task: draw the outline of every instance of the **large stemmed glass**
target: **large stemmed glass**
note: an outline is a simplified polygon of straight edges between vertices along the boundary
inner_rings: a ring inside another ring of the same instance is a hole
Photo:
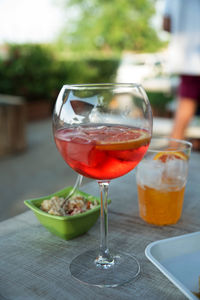
[[[103,287],[114,287],[130,281],[138,275],[140,271],[140,267],[138,262],[135,257],[122,252],[115,253],[109,250],[108,245],[108,217],[107,200],[109,184],[111,180],[124,175],[135,168],[147,151],[151,137],[152,129],[152,117],[151,108],[145,92],[141,86],[136,84],[82,84],[78,85],[67,85],[63,86],[58,96],[55,106],[53,118],[53,127],[55,142],[60,153],[67,164],[78,173],[90,178],[96,179],[100,188],[101,200],[100,223],[100,247],[96,250],[90,250],[80,255],[74,259],[70,265],[70,269],[72,276],[82,282],[92,285]]]

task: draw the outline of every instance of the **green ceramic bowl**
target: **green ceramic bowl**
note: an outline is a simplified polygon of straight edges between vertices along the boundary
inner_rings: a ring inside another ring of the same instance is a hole
[[[53,196],[65,197],[69,194],[73,187],[68,187],[55,193],[41,198],[26,200],[24,201],[25,205],[29,207],[34,213],[38,219],[41,224],[48,229],[51,233],[56,235],[66,240],[69,240],[85,233],[95,224],[99,216],[100,210],[100,205],[83,213],[72,216],[57,216],[49,214],[45,212],[40,209],[41,202],[45,199],[49,199]],[[79,190],[75,193],[83,196],[93,203],[95,199],[99,203],[101,203],[99,199],[91,195],[85,193]]]

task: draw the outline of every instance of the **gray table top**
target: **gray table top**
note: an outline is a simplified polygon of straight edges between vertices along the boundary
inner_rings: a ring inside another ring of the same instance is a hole
[[[98,247],[99,229],[99,222],[86,234],[70,241],[65,241],[53,235],[40,225],[33,213],[29,211],[0,223],[0,300],[21,300],[26,299],[30,300],[79,299],[153,299],[170,299],[186,299],[184,295],[147,259],[144,253],[145,248],[150,242],[170,237],[184,234],[200,230],[200,191],[199,186],[200,154],[194,152],[191,156],[188,181],[186,188],[182,218],[176,225],[163,227],[152,226],[145,223],[138,215],[137,195],[134,171],[127,175],[111,182],[109,196],[113,200],[109,207],[109,242],[110,248],[116,248],[137,256],[141,266],[141,274],[137,280],[116,288],[105,288],[91,287],[80,283],[71,277],[69,270],[69,264],[74,257],[86,250]],[[98,189],[96,181],[83,186],[83,190],[98,196]]]

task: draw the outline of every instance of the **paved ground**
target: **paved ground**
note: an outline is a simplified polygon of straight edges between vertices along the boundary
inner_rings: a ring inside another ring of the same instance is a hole
[[[74,185],[76,178],[76,173],[68,167],[62,159],[55,146],[52,134],[51,120],[41,121],[27,124],[27,147],[26,151],[17,155],[8,156],[0,159],[0,199],[1,203],[0,216],[0,221],[16,215],[27,210],[23,202],[25,200],[31,198],[44,196],[54,192],[68,185]],[[84,179],[83,184],[89,181],[88,179]]]

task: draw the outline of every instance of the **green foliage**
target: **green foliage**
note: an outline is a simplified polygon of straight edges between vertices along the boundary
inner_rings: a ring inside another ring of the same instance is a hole
[[[39,45],[26,44],[24,45],[9,45],[7,51],[8,51],[6,59],[1,59],[0,64],[0,93],[13,94],[23,96],[31,100],[44,99],[51,97],[51,96],[54,91],[55,87],[55,82],[53,82],[53,75],[55,71],[55,66],[53,62],[54,58],[50,48]]]
[[[118,51],[128,50],[140,52],[150,52],[158,50],[162,45],[155,30],[151,24],[151,19],[155,13],[155,0],[96,0],[66,0],[67,9],[70,8],[78,12],[76,17],[72,17],[61,37],[67,44],[75,50],[85,51],[98,49],[105,51]]]
[[[161,116],[166,114],[166,108],[167,104],[173,100],[173,95],[169,93],[157,92],[147,92],[147,95],[148,97],[152,108],[155,113]]]
[[[61,59],[55,49],[55,48],[45,45],[26,44],[24,45],[8,45],[7,54],[6,58],[0,58],[0,93],[22,96],[28,100],[46,99],[47,100],[54,101],[63,85],[67,83],[70,84],[104,82],[114,81],[114,79],[119,62],[119,58],[107,58],[103,57],[93,58],[88,57],[84,58],[69,58]]]
[[[113,82],[115,79],[116,72],[119,64],[119,59],[117,58],[104,58],[98,57],[100,58],[85,58],[72,60],[68,61],[68,69],[71,76],[69,76],[70,82],[71,83],[98,83]]]

